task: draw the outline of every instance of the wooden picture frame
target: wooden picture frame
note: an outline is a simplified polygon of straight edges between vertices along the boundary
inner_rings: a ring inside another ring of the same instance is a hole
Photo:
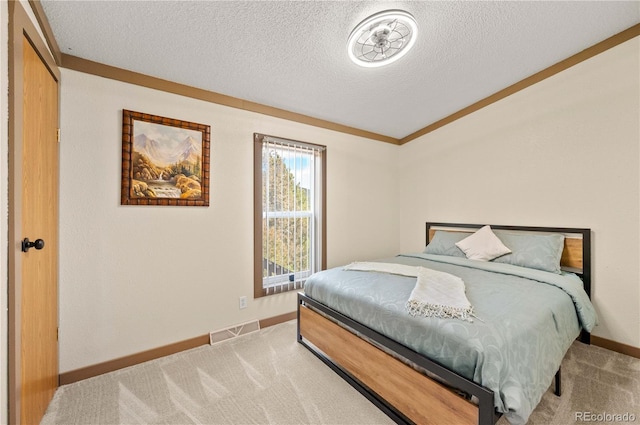
[[[123,109],[122,122],[122,156],[121,205],[209,206],[210,131],[210,126],[191,122],[132,111]]]

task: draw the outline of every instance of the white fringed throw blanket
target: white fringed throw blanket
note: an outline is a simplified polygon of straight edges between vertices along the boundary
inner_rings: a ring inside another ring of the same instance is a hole
[[[411,316],[418,316],[448,318],[457,318],[468,321],[472,321],[473,309],[465,294],[465,286],[463,280],[451,274],[417,266],[412,266],[390,263],[368,262],[356,262],[344,267],[344,270],[369,271],[399,275],[417,278],[415,286],[406,304],[406,308]]]

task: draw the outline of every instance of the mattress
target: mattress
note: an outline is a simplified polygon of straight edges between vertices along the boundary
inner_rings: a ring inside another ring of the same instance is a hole
[[[406,254],[379,261],[424,267],[452,274],[464,280],[466,296],[473,306],[475,316],[472,322],[456,319],[445,319],[430,317],[414,317],[408,314],[405,305],[416,282],[416,278],[375,272],[344,270],[340,267],[320,272],[310,277],[305,284],[306,295],[450,369],[458,374],[494,391],[494,402],[497,410],[505,415],[512,424],[524,424],[550,385],[566,352],[583,328],[590,332],[596,321],[595,311],[577,276],[570,273],[557,274],[505,264],[483,262],[453,257],[424,254]]]

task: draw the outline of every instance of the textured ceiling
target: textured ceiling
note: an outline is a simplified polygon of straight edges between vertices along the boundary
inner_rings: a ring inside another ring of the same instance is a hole
[[[553,2],[389,1],[75,1],[41,0],[42,5],[62,53],[349,126],[400,139],[640,22],[640,2],[586,1]],[[387,9],[404,9],[415,17],[419,27],[418,39],[412,51],[395,63],[379,68],[363,68],[351,63],[347,56],[346,43],[352,28],[369,15]]]

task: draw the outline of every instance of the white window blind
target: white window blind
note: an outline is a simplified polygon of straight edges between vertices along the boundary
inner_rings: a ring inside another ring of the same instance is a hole
[[[319,236],[322,224],[321,217],[322,187],[321,168],[322,153],[325,147],[268,136],[256,135],[261,138],[262,163],[261,177],[262,201],[261,211],[262,219],[261,227],[262,251],[262,289],[264,295],[302,288],[305,279],[320,268],[321,240]]]

